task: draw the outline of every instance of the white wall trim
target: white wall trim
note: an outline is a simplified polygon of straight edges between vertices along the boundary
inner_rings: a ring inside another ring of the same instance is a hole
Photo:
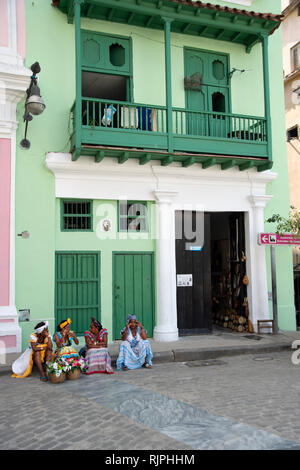
[[[136,159],[131,159],[123,164],[118,164],[118,160],[114,158],[104,158],[101,163],[96,163],[92,157],[82,157],[73,163],[69,153],[55,153],[51,152],[46,155],[46,166],[55,175],[55,191],[56,197],[73,197],[103,199],[118,199],[126,190],[128,198],[133,194],[139,193],[149,200],[155,200],[154,192],[160,189],[174,191],[174,185],[193,187],[214,187],[217,191],[221,184],[229,190],[247,188],[247,197],[253,194],[260,195],[265,195],[265,186],[276,178],[277,174],[269,170],[259,173],[254,169],[242,172],[236,167],[221,172],[219,164],[205,171],[198,163],[189,168],[184,168],[179,164],[172,164],[167,167],[162,167],[159,162],[154,162],[141,166]],[[245,205],[250,206],[250,202],[248,199]],[[129,183],[134,182],[134,186],[130,187]]]
[[[3,22],[7,21],[8,29],[8,47],[3,47],[5,46],[0,47],[0,61],[6,65],[10,65],[19,67],[23,67],[23,59],[18,53],[18,42],[17,21],[16,0],[7,0],[7,16],[6,20],[2,19]]]

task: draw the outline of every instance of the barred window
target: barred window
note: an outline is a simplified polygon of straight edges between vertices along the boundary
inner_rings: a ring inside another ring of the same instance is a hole
[[[147,203],[138,201],[119,201],[119,231],[136,232],[148,232],[148,218]]]
[[[63,200],[61,204],[62,217],[61,220],[61,231],[92,231],[92,201],[83,201],[67,200]]]
[[[292,72],[300,67],[300,43],[299,43],[291,49],[292,59]]]

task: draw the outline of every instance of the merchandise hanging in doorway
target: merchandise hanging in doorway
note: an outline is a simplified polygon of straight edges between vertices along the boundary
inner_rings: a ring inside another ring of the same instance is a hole
[[[212,303],[213,323],[223,328],[228,328],[237,332],[254,332],[249,317],[247,290],[249,279],[246,270],[245,240],[244,223],[244,213],[219,213],[212,216],[212,229],[211,233],[212,247]]]

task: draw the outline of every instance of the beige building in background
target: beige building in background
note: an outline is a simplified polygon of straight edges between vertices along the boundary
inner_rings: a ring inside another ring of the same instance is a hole
[[[283,46],[283,54],[285,101],[286,126],[287,136],[287,145],[288,165],[290,189],[290,203],[300,212],[300,0],[282,0],[282,12],[284,19],[282,24]],[[300,327],[300,249],[295,247],[293,250],[293,256],[295,287],[295,304],[297,315],[297,323]]]

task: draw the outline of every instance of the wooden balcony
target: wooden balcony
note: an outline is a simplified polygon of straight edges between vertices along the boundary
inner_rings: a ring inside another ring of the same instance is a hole
[[[81,106],[81,126],[74,127],[71,138],[71,150],[75,161],[79,155],[88,155],[95,156],[96,161],[101,161],[104,156],[117,156],[121,164],[129,158],[139,158],[142,165],[152,159],[161,160],[162,165],[167,165],[174,161],[181,162],[183,166],[189,166],[194,163],[201,163],[204,168],[216,164],[220,164],[223,170],[237,165],[241,171],[256,166],[259,172],[271,168],[272,164],[269,158],[266,125],[266,118],[234,114],[189,110],[178,108],[172,108],[172,129],[168,129],[167,107],[125,102],[103,100],[83,97],[79,102]],[[75,102],[70,112],[75,116],[76,112]]]

